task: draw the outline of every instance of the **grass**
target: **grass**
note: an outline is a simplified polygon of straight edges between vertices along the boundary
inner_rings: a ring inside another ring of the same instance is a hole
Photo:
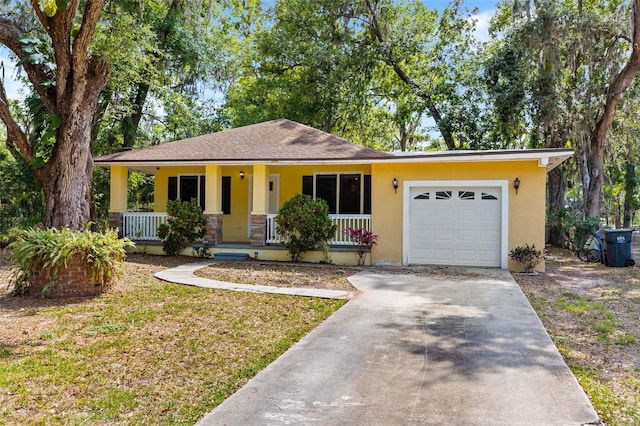
[[[51,306],[45,301],[25,299],[25,306],[15,307],[15,298],[0,298],[1,327],[12,327],[0,334],[0,423],[32,425],[41,424],[193,424],[341,306],[344,301],[210,290],[164,283],[151,278],[149,273],[133,273],[113,291],[98,298]],[[129,264],[128,269],[140,267],[146,270],[149,266]]]
[[[636,396],[625,394],[615,390],[601,379],[598,372],[590,370],[587,366],[573,363],[572,370],[581,385],[589,396],[593,404],[597,408],[603,422],[607,425],[616,425],[620,424],[637,425],[640,421],[640,404]]]
[[[344,303],[339,301],[199,289],[160,282],[150,277],[155,271],[172,266],[168,258],[138,256],[127,264],[125,276],[110,293],[96,299],[71,301],[63,304],[39,299],[0,297],[0,424],[193,424]],[[638,268],[610,268],[580,262],[562,253],[547,260],[547,273],[533,276],[516,275],[517,280],[604,422],[610,426],[640,424],[640,373],[637,361],[640,357],[640,282]],[[256,275],[256,283],[265,284],[265,276],[280,280],[288,272],[267,265],[265,273],[246,267],[223,271],[212,269],[208,272],[219,278],[223,272],[244,282]],[[338,268],[314,268],[305,275],[322,276],[332,286],[349,286],[343,280],[348,271]],[[297,285],[313,285],[291,271],[286,280]],[[0,256],[0,291],[6,281],[7,269]],[[185,259],[177,259],[175,264],[186,263]]]
[[[570,253],[552,250],[546,261],[547,273],[536,276],[514,275],[569,366],[588,396],[603,422],[610,426],[640,424],[640,367],[637,361],[640,357],[640,323],[638,313],[640,302],[640,282],[638,268],[609,268],[599,264],[589,264],[580,262]]]

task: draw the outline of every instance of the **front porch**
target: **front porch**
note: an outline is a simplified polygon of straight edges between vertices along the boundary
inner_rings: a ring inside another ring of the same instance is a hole
[[[336,232],[328,243],[330,251],[347,251],[352,258],[357,246],[349,237],[346,231],[350,228],[372,231],[371,210],[371,173],[369,164],[315,165],[281,164],[277,165],[257,164],[234,164],[224,165],[206,164],[202,166],[188,165],[157,166],[153,167],[110,165],[111,192],[110,198],[109,227],[120,230],[123,236],[135,241],[145,252],[159,252],[160,240],[157,233],[159,226],[167,222],[166,206],[169,200],[195,200],[200,206],[206,219],[206,230],[203,241],[194,243],[196,247],[206,246],[210,253],[220,252],[226,248],[233,252],[248,254],[253,259],[260,250],[268,250],[270,259],[278,249],[284,253],[276,256],[279,261],[288,259],[284,243],[277,231],[275,217],[285,201],[298,193],[324,199],[327,203],[331,219],[336,226]],[[128,180],[130,170],[153,174],[154,187],[153,212],[128,212]]]
[[[157,230],[160,225],[166,223],[168,218],[168,214],[164,212],[124,212],[118,219],[114,217],[111,219],[121,221],[121,226],[122,236],[130,239],[139,243],[158,242],[161,241],[157,234]],[[327,242],[331,246],[353,246],[357,244],[350,240],[346,232],[348,228],[371,230],[371,215],[354,215],[334,214],[329,216],[336,227],[336,232],[333,239]],[[276,214],[266,214],[264,223],[265,237],[265,246],[272,245],[280,245],[284,242],[278,234],[275,220]],[[205,239],[205,244],[212,244],[211,240]],[[226,242],[223,241],[217,244],[223,244]]]
[[[198,251],[204,247],[208,248],[208,254],[214,256],[222,254],[228,255],[232,254],[246,256],[254,260],[269,261],[290,261],[290,255],[277,232],[275,221],[275,214],[269,214],[264,221],[265,233],[265,243],[259,246],[254,243],[255,239],[248,241],[228,241],[216,242],[206,238],[189,244],[180,254],[190,256],[199,256]],[[355,242],[351,241],[345,231],[350,227],[371,230],[371,215],[329,215],[337,228],[333,239],[328,242],[328,250],[318,249],[304,253],[303,261],[314,263],[331,263],[347,265],[357,265],[356,249],[360,249]],[[167,222],[168,214],[163,212],[127,212],[111,215],[112,226],[119,222],[122,235],[134,241],[137,246],[129,251],[134,252],[160,255],[164,254],[160,238],[156,235],[159,225]]]

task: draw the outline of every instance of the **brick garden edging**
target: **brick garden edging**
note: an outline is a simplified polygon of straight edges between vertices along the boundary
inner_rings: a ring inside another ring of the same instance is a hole
[[[82,261],[80,255],[74,255],[67,261],[67,266],[60,269],[52,285],[43,293],[42,291],[48,283],[52,281],[52,271],[48,269],[44,269],[32,274],[29,280],[29,294],[34,297],[55,298],[86,297],[100,295],[105,287],[98,282],[91,282],[91,273]]]

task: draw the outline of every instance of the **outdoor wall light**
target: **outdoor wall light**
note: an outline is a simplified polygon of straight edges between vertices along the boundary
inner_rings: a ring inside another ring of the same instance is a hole
[[[517,195],[519,187],[520,186],[520,182],[519,178],[516,177],[513,183],[513,186],[516,192]]]
[[[242,179],[243,181],[245,177],[245,173],[244,171],[240,171],[239,173],[241,181]]]
[[[398,185],[398,180],[394,177],[392,181],[392,183],[395,193],[397,193]]]

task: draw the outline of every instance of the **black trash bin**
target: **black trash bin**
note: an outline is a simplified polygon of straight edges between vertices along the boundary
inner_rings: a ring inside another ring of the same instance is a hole
[[[604,234],[604,243],[606,255],[606,266],[615,267],[633,266],[635,263],[632,257],[631,245],[632,241],[632,230],[618,229],[620,230],[605,230]]]

